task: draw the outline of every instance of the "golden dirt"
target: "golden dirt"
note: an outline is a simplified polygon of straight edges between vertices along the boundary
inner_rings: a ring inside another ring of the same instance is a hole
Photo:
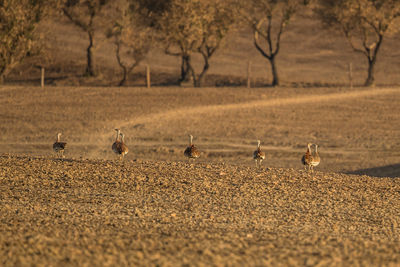
[[[375,266],[400,264],[399,228],[400,184],[398,179],[316,172],[312,174],[292,169],[272,168],[257,171],[252,167],[236,166],[214,163],[209,164],[197,163],[146,161],[129,161],[122,162],[99,160],[62,160],[42,157],[15,156],[4,154],[0,158],[1,195],[0,230],[0,264],[4,266],[24,266],[34,264],[40,266],[78,265],[82,266],[139,265],[161,265],[165,266],[188,265],[202,266],[219,265],[324,266],[366,265]]]

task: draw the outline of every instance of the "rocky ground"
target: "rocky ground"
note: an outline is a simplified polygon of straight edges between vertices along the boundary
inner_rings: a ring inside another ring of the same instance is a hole
[[[263,168],[258,171],[253,167],[213,163],[126,160],[122,162],[108,160],[58,159],[51,157],[2,154],[0,160],[0,266],[60,266],[161,265],[165,266],[190,265],[198,266],[247,265],[298,266],[377,266],[381,265],[396,266],[400,263],[400,178],[378,178],[317,171],[313,174],[289,168]]]

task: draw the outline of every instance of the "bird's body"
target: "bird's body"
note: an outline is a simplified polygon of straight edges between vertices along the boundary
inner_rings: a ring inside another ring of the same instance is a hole
[[[120,134],[120,129],[115,129],[115,130],[117,133],[115,141],[112,145],[112,149],[114,153],[119,154],[118,149],[118,148],[120,145],[121,141],[119,140]]]
[[[196,146],[192,143],[193,139],[193,136],[191,135],[189,135],[189,146],[185,149],[184,154],[190,161],[190,159],[194,159],[200,157],[200,153]]]
[[[66,142],[62,142],[60,141],[61,133],[58,133],[57,135],[57,139],[55,143],[53,145],[53,149],[57,154],[60,158],[60,156],[63,157],[65,156],[63,154],[67,144]]]
[[[261,151],[260,142],[260,140],[257,140],[258,143],[257,148],[253,153],[253,158],[255,161],[256,167],[259,167],[260,169],[262,161],[265,159],[265,152]]]
[[[309,142],[307,146],[307,150],[306,152],[303,156],[301,160],[303,165],[305,165],[306,169],[308,166],[308,170],[312,169],[312,167],[311,163],[313,160],[313,158],[311,150],[311,145]]]
[[[117,132],[116,140],[115,141],[112,145],[112,149],[114,153],[118,155],[120,160],[124,158],[124,156],[130,151],[124,142],[124,135],[119,129],[115,129]],[[119,140],[119,137],[121,137],[121,140]]]
[[[129,150],[127,146],[124,142],[124,134],[122,133],[120,133],[121,138],[121,142],[120,143],[118,147],[117,145],[117,150],[119,155],[121,155],[122,159],[123,159],[125,155],[129,152]]]

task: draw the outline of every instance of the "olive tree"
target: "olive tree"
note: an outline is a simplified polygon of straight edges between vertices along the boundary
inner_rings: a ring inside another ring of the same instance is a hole
[[[38,50],[39,46],[37,31],[37,27],[39,23],[45,15],[49,4],[47,0],[0,0],[0,83],[3,83],[6,76],[20,63],[29,55]]]
[[[116,10],[111,23],[112,27],[108,30],[107,37],[112,39],[115,46],[116,57],[118,64],[122,70],[123,74],[122,78],[119,83],[119,87],[125,84],[127,79],[127,75],[132,72],[134,68],[138,66],[150,50],[153,39],[153,30],[145,23],[141,7],[137,0],[122,0],[117,2]]]
[[[400,15],[400,1],[394,0],[320,0],[320,5],[316,10],[325,25],[341,30],[344,34],[350,45],[354,51],[361,54],[367,59],[368,65],[368,73],[364,85],[369,86],[373,85],[375,80],[374,73],[378,54],[385,36],[399,31],[399,23],[398,18]]]
[[[190,77],[193,81],[194,86],[200,87],[207,72],[210,66],[209,60],[215,53],[221,45],[224,39],[232,27],[234,20],[227,1],[187,0],[172,0],[169,7],[163,13],[158,21],[160,35],[165,45],[165,52],[170,55],[176,56],[181,58],[181,77],[180,81],[186,80]],[[195,70],[192,61],[192,56],[196,53],[201,54],[203,61],[203,65],[200,71]]]

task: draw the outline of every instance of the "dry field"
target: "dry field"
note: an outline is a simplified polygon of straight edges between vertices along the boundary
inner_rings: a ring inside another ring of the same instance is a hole
[[[299,266],[400,265],[400,182],[400,140],[400,90],[396,88],[220,88],[188,88],[166,87],[145,88],[63,87],[2,87],[0,91],[0,203],[0,265],[8,266],[165,265],[243,265]],[[322,162],[314,174],[305,173],[299,163],[307,142],[319,143]],[[116,161],[111,149],[116,126],[124,131],[130,151],[124,162]],[[191,165],[182,157],[189,132],[195,136],[194,141],[202,152],[201,158]],[[256,144],[256,139],[260,139],[267,156],[261,171],[256,171],[251,156]],[[51,148],[58,131],[69,146],[64,160],[56,159]],[[368,174],[376,177],[354,174]]]
[[[303,171],[285,168],[269,168],[257,173],[252,167],[236,166],[219,163],[200,163],[192,165],[182,162],[144,161],[126,161],[122,163],[100,160],[60,160],[47,157],[11,156],[3,154],[0,158],[1,191],[0,240],[0,265],[5,266],[224,266],[351,266],[396,266],[400,265],[399,226],[400,184],[398,179],[320,172],[310,175]]]
[[[61,18],[41,26],[51,42],[48,51],[52,57],[46,70],[46,89],[38,87],[40,74],[33,61],[28,61],[10,75],[6,85],[0,88],[0,266],[192,266],[350,266],[400,266],[400,260],[400,89],[398,36],[386,38],[376,67],[377,88],[359,88],[366,76],[366,62],[351,50],[341,35],[326,31],[306,12],[302,12],[282,38],[281,51],[277,60],[283,87],[269,89],[269,66],[252,45],[252,36],[243,28],[230,35],[223,48],[213,57],[205,88],[188,88],[172,86],[178,77],[179,59],[164,55],[160,48],[154,48],[143,63],[129,78],[127,87],[111,87],[119,82],[120,73],[113,54],[113,46],[99,32],[96,36],[95,63],[100,75],[94,78],[82,77],[85,64],[86,36]],[[322,160],[314,174],[307,174],[299,162],[308,142],[318,143]],[[130,151],[123,162],[116,161],[111,149],[116,127],[123,131]],[[183,156],[189,133],[203,154],[194,164],[189,164]],[[68,145],[64,160],[56,159],[51,147],[59,131]],[[266,155],[262,170],[256,171],[251,156],[259,138]],[[153,85],[169,85],[143,88],[143,64],[151,64]],[[244,82],[248,61],[252,62],[252,83],[258,87],[247,89],[236,85]],[[348,63],[353,63],[355,88],[348,88]],[[233,87],[214,87],[225,83]]]
[[[308,142],[317,143],[323,156],[319,170],[361,173],[370,175],[395,177],[400,175],[398,165],[400,161],[400,90],[396,88],[257,88],[253,89],[239,88],[203,88],[157,87],[153,88],[55,87],[5,87],[0,89],[0,152],[36,155],[52,155],[51,146],[58,132],[63,133],[62,139],[68,142],[69,147],[65,154],[70,158],[113,159],[110,147],[115,137],[114,128],[120,128],[126,134],[126,141],[131,150],[126,159],[159,160],[183,160],[182,152],[187,144],[187,134],[195,135],[194,141],[203,152],[200,162],[224,162],[237,165],[255,165],[250,156],[255,147],[257,138],[261,140],[267,156],[264,166],[302,168],[299,161]]]

